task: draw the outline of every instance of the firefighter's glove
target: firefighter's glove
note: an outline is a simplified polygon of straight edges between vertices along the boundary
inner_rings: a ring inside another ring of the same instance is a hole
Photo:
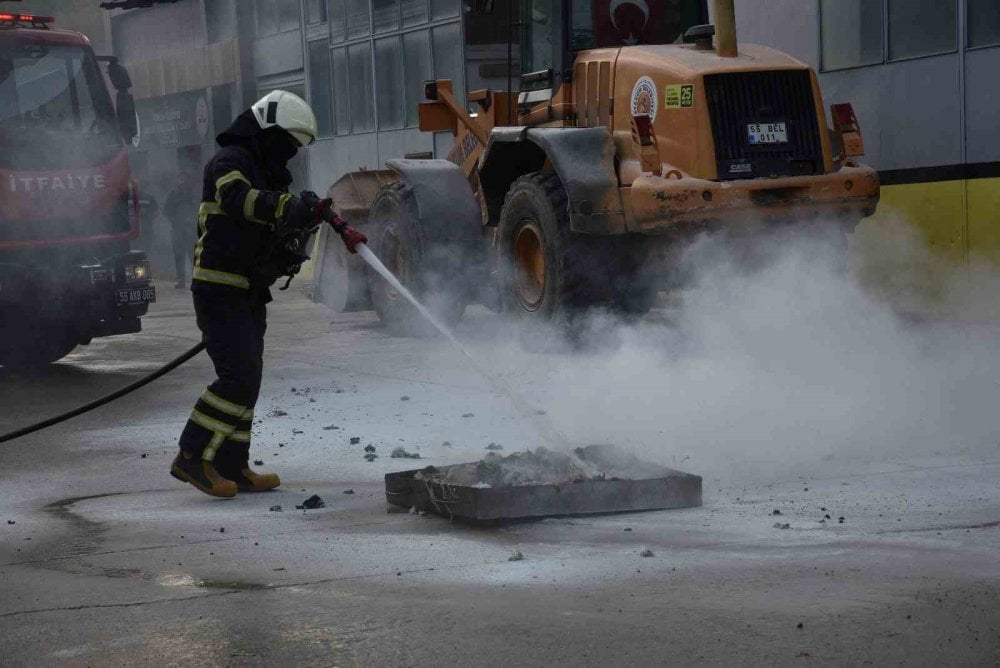
[[[368,240],[364,234],[348,225],[344,225],[339,231],[341,237],[348,251],[354,255],[357,251],[357,245],[363,243],[367,244]]]
[[[316,226],[317,222],[314,214],[313,205],[309,202],[300,197],[292,197],[286,206],[284,215],[281,221],[282,226],[286,228],[297,229],[309,229]]]
[[[318,199],[318,197],[313,204],[313,211],[317,224],[337,217],[333,210],[333,198]]]

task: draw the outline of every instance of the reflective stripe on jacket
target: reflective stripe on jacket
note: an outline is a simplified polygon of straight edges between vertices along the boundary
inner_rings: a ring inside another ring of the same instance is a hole
[[[205,167],[202,199],[198,214],[198,240],[195,248],[193,278],[194,282],[241,289],[266,288],[277,278],[260,269],[273,241],[272,224],[280,220],[291,197],[283,186],[276,187],[271,183],[264,165],[245,146],[231,145],[220,149]]]

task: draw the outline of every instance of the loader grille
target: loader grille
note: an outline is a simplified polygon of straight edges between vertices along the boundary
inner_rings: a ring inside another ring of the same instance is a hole
[[[807,70],[777,70],[706,75],[704,81],[714,139],[719,180],[726,180],[776,176],[809,175],[823,173],[823,156],[810,75]],[[748,139],[748,125],[756,123],[773,123],[784,122],[787,129],[787,143],[751,145]]]

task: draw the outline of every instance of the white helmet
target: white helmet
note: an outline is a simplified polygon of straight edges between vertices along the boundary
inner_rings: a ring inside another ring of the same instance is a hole
[[[251,109],[259,125],[263,129],[276,126],[281,127],[295,138],[301,146],[308,146],[315,140],[317,133],[317,123],[314,113],[306,102],[295,94],[281,90],[274,90],[263,97],[252,105]]]

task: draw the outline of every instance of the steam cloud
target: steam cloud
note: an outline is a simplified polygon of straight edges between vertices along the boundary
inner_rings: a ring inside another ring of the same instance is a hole
[[[782,239],[780,249],[750,267],[720,238],[702,238],[687,251],[684,263],[693,269],[694,283],[679,294],[679,303],[639,323],[624,323],[604,315],[593,316],[586,325],[592,345],[581,351],[542,355],[527,354],[515,345],[485,347],[478,352],[546,409],[554,423],[574,444],[615,443],[651,460],[711,475],[810,471],[825,458],[847,455],[864,457],[988,448],[995,451],[1000,443],[1000,278],[994,268],[976,265],[960,268],[937,261],[904,225],[879,225],[855,235],[868,237],[854,252],[851,267],[827,244],[814,239]]]

